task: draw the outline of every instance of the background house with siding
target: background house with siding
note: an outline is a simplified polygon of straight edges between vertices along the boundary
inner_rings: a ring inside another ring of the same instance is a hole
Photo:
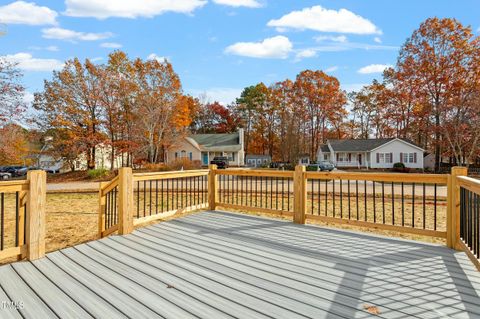
[[[320,146],[317,155],[317,161],[329,161],[338,167],[363,168],[375,168],[384,169],[393,168],[394,163],[401,162],[407,167],[417,169],[423,169],[423,159],[424,149],[416,145],[409,141],[397,138],[386,138],[382,139],[356,139],[334,140],[328,140],[327,143]]]
[[[237,131],[239,132],[222,134],[195,134],[182,138],[174,145],[167,150],[166,162],[170,163],[180,159],[188,159],[192,161],[199,161],[202,166],[207,166],[215,156],[227,156],[229,159],[229,166],[245,166],[244,141],[244,132],[242,128]]]

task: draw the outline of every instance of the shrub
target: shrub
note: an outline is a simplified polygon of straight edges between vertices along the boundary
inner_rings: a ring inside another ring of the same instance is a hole
[[[306,167],[306,171],[318,171],[318,166],[316,165],[309,165]]]
[[[109,171],[107,169],[103,168],[97,168],[99,169],[95,169],[89,170],[88,169],[87,174],[90,179],[95,179],[102,178],[108,175],[109,173]]]
[[[399,169],[398,168],[402,169],[406,167],[405,166],[404,163],[400,162],[396,162],[398,163],[394,163],[393,168]]]

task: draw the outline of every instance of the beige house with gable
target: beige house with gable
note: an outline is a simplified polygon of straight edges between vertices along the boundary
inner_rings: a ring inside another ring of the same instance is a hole
[[[202,166],[207,166],[215,156],[227,156],[229,159],[229,166],[245,166],[244,139],[244,130],[239,128],[238,132],[222,134],[194,134],[186,137],[180,140],[173,146],[168,149],[166,158],[166,162],[169,163],[179,159],[188,159],[192,161],[199,161]]]

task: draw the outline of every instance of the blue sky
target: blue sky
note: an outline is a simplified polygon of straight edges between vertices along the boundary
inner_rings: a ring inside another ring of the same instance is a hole
[[[0,55],[19,63],[25,74],[24,81],[29,94],[42,89],[44,79],[49,79],[53,69],[61,68],[64,61],[73,57],[90,58],[99,63],[105,62],[108,54],[118,46],[132,57],[151,58],[166,57],[180,76],[185,91],[193,95],[206,93],[210,100],[219,100],[224,103],[231,102],[246,86],[262,82],[269,84],[288,78],[294,79],[295,75],[306,69],[319,69],[337,77],[345,90],[357,89],[375,78],[380,78],[383,67],[395,64],[399,47],[420,23],[429,17],[452,17],[480,32],[480,1],[415,0],[389,1],[355,0],[345,1],[233,0],[121,0],[9,1],[1,0],[0,5],[0,28],[6,32],[0,39]]]

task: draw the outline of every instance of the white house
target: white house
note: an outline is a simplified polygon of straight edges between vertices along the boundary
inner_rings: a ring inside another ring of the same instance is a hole
[[[256,154],[247,154],[245,160],[246,165],[249,167],[261,167],[267,165],[271,163],[272,159],[270,155]]]
[[[357,139],[335,140],[329,140],[319,148],[317,155],[317,161],[330,161],[337,167],[372,168],[384,169],[393,167],[394,163],[403,162],[407,168],[423,169],[423,159],[424,149],[406,140],[398,138],[386,138],[382,139]]]
[[[244,166],[245,162],[244,145],[244,130],[239,128],[239,131],[231,134],[196,134],[188,136],[180,140],[174,145],[167,150],[166,162],[170,163],[176,160],[184,158],[194,161],[199,161],[202,166],[207,166],[215,156],[227,156],[229,159],[229,166]]]

